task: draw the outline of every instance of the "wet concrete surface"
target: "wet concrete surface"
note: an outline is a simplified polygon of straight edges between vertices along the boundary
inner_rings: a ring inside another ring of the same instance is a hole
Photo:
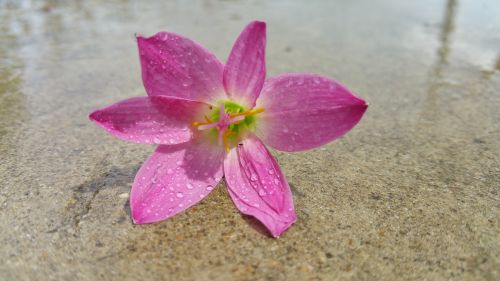
[[[0,230],[0,280],[424,280],[499,280],[500,260],[500,113],[500,6],[497,1],[312,1],[203,1],[0,1],[0,9]],[[274,153],[293,188],[298,222],[279,239],[269,238],[257,222],[240,216],[222,184],[200,204],[170,220],[152,225],[133,226],[129,217],[128,194],[135,173],[154,147],[115,140],[86,119],[92,110],[132,96],[144,95],[134,34],[150,35],[163,30],[178,32],[196,40],[225,60],[232,44],[242,27],[251,19],[262,19],[268,22],[267,64],[269,76],[285,72],[313,72],[336,78],[371,104],[361,124],[343,138],[319,149],[301,153]]]

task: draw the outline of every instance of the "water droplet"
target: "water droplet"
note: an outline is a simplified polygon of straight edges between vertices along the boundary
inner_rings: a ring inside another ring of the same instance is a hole
[[[201,198],[205,197],[205,195],[203,194],[199,194],[200,199]]]
[[[183,208],[184,206],[182,203],[178,205],[180,208]]]
[[[213,190],[213,186],[208,185],[208,186],[205,188],[209,191]]]
[[[161,143],[161,141],[158,137],[154,137],[153,141],[156,145],[157,144]]]
[[[193,189],[194,187],[192,184],[188,183],[186,185],[187,189]]]
[[[279,185],[280,182],[279,181],[276,177],[274,180],[274,183],[277,185]]]
[[[258,179],[256,174],[252,174],[250,180],[253,181],[257,181]]]
[[[178,192],[176,195],[177,198],[183,198],[184,196],[185,195],[181,192]]]
[[[149,209],[146,210],[147,213],[151,213],[151,210]]]
[[[272,175],[274,174],[274,170],[273,169],[269,169],[268,172],[271,176]]]
[[[264,196],[268,194],[262,189],[259,191],[259,195],[262,196]]]

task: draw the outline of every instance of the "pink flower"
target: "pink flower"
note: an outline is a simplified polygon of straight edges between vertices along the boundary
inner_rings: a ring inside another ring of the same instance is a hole
[[[325,77],[313,74],[284,74],[266,80],[265,52],[266,38],[266,26],[264,22],[254,21],[247,25],[236,41],[225,66],[206,49],[189,39],[173,33],[161,32],[149,38],[137,37],[142,69],[142,77],[148,96],[131,98],[94,112],[90,115],[90,119],[113,135],[121,139],[137,143],[158,145],[157,149],[142,166],[135,178],[131,192],[130,203],[133,221],[138,224],[151,223],[167,219],[187,209],[207,196],[224,176],[233,202],[242,213],[255,217],[267,227],[273,236],[277,237],[293,224],[296,219],[290,188],[278,164],[263,143],[281,151],[302,151],[323,145],[343,135],[357,124],[367,108],[365,101],[353,95],[342,85]]]

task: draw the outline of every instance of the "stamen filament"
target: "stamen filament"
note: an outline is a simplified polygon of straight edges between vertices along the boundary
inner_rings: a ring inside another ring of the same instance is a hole
[[[231,151],[230,150],[230,147],[228,141],[229,136],[232,134],[231,131],[228,130],[224,132],[223,137],[223,144],[227,152]]]
[[[230,117],[245,116],[249,116],[264,112],[266,110],[263,108],[254,108],[252,109],[242,113],[234,114],[230,114]]]

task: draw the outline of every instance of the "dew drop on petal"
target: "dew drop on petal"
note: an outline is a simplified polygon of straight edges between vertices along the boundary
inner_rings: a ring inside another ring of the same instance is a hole
[[[187,189],[193,189],[194,187],[191,183],[187,183],[186,185]]]
[[[184,194],[182,192],[178,192],[176,195],[176,197],[180,198],[184,197]]]
[[[213,190],[213,186],[208,185],[208,186],[205,188],[209,191]]]
[[[273,169],[269,169],[268,172],[270,175],[274,174],[274,170]]]
[[[257,179],[258,179],[256,174],[252,174],[250,178],[251,181],[257,181]]]

